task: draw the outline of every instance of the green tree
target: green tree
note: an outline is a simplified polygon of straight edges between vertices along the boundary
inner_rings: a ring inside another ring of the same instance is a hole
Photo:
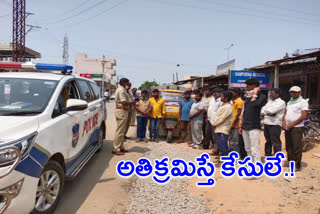
[[[145,81],[139,88],[139,90],[147,90],[154,86],[159,86],[155,81],[149,82],[150,81]]]

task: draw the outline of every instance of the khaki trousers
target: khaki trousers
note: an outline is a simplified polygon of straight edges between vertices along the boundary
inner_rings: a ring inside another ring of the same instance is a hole
[[[128,118],[128,111],[123,110],[119,109],[116,109],[115,114],[117,126],[113,143],[113,151],[118,152],[122,149],[124,149],[124,137],[125,135]]]
[[[132,112],[130,125],[133,126],[135,125],[136,119],[136,110],[134,109],[133,108]]]
[[[130,110],[128,113],[127,121],[126,121],[125,136],[126,136],[128,132],[131,122],[132,114],[133,114],[133,110]]]

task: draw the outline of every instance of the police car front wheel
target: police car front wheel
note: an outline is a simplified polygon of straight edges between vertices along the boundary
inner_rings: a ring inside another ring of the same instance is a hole
[[[40,177],[36,193],[36,198],[34,211],[31,213],[36,214],[49,214],[53,213],[61,197],[61,195],[64,185],[64,173],[63,169],[59,163],[55,161],[50,160],[44,169]]]
[[[102,151],[103,147],[103,143],[105,138],[105,126],[103,125],[102,124],[99,132],[99,142],[98,140],[99,147],[97,151],[97,153]]]

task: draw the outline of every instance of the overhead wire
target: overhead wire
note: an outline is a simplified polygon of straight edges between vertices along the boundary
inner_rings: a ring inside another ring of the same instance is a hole
[[[82,10],[81,11],[61,19],[55,21],[50,23],[45,23],[49,25],[60,23],[66,21],[66,20],[74,18],[95,8],[102,4],[107,2],[108,1],[110,0],[102,0],[98,2],[93,5]]]
[[[248,2],[248,3],[257,5],[262,6],[260,5],[268,7],[275,9],[290,11],[292,11],[296,13],[301,13],[307,15],[318,17],[319,17],[319,14],[308,12],[300,10],[298,10],[291,8],[281,7],[270,4],[265,3],[262,1],[256,2],[248,0],[241,0],[247,2]]]
[[[226,14],[235,14],[245,16],[260,18],[268,20],[273,20],[280,21],[288,23],[294,23],[292,22],[299,24],[310,24],[314,25],[315,24],[319,24],[316,22],[309,22],[301,20],[293,21],[289,19],[283,18],[278,18],[270,16],[263,15],[259,15],[237,11],[225,10],[224,9],[208,8],[201,7],[194,5],[181,3],[173,2],[169,2],[161,0],[155,0],[157,1],[152,0],[148,0],[148,2],[158,3],[159,4],[164,4],[169,6],[172,7],[172,6],[181,7],[193,9],[197,9],[210,12],[216,12]]]
[[[267,13],[271,15],[275,15],[279,17],[283,17],[284,16],[284,12],[278,13],[274,11],[268,11],[260,9],[255,8],[255,9],[245,7],[236,5],[229,4],[224,2],[211,0],[202,0],[200,1],[201,3],[205,2],[209,3],[207,4],[218,5],[225,6],[229,8],[233,8],[238,9],[251,11],[256,13],[258,12]],[[313,22],[317,22],[317,20],[312,19],[308,19],[311,17],[301,16],[295,16],[292,18],[299,20],[303,19],[306,20]],[[199,2],[198,0],[197,3],[199,3]],[[320,18],[320,16],[317,17]]]
[[[72,23],[68,25],[64,25],[64,27],[75,26],[77,26],[93,19],[97,17],[107,13],[123,4],[129,1],[130,0],[123,0],[106,9],[92,16],[90,16],[80,21],[73,23]]]
[[[71,12],[73,12],[77,10],[85,5],[91,1],[93,0],[84,0],[78,4],[74,7],[66,10],[60,13],[58,13],[62,15],[69,14]],[[48,17],[47,19],[49,19]]]

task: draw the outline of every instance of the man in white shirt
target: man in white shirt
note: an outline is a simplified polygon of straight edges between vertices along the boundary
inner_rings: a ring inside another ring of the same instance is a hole
[[[309,104],[306,100],[302,98],[301,93],[301,88],[297,86],[294,86],[289,90],[291,98],[287,105],[286,111],[285,115],[283,119],[283,127],[286,132],[285,134],[286,142],[287,157],[288,161],[295,161],[295,165],[296,171],[301,171],[302,147],[302,142],[304,127],[303,121],[307,118],[309,108]]]
[[[215,103],[215,100],[213,96],[212,95],[212,91],[210,88],[206,88],[204,91],[204,96],[202,99],[202,101],[204,105],[204,114],[203,129],[203,133],[204,137],[202,141],[202,145],[204,149],[208,149],[211,141],[212,141],[213,137],[212,127],[209,120],[209,116],[210,116],[209,112],[211,112],[213,107]]]
[[[210,124],[212,132],[211,130],[211,132],[212,134],[210,139],[212,140],[207,142],[208,144],[204,144],[206,143],[206,141],[204,141],[203,146],[203,148],[208,148],[211,142],[212,142],[214,151],[213,149],[212,155],[219,155],[219,150],[218,145],[217,136],[215,132],[215,128],[212,125],[213,122],[215,118],[215,116],[218,110],[223,103],[220,98],[224,90],[221,88],[216,88],[213,95],[215,100],[214,103],[212,101],[212,105],[209,106],[208,113],[208,120]]]
[[[282,126],[282,122],[286,107],[286,105],[284,101],[280,98],[280,89],[276,88],[270,90],[270,99],[267,104],[263,107],[261,111],[261,115],[264,116],[264,135],[266,140],[265,147],[265,156],[271,156],[272,154],[272,146],[275,155],[277,152],[281,152],[282,148],[281,140],[280,138]]]
[[[189,114],[189,118],[191,121],[191,128],[192,138],[193,144],[188,146],[192,146],[195,149],[200,149],[200,146],[202,138],[202,134],[203,118],[204,105],[201,99],[202,99],[202,95],[201,92],[196,92],[195,102],[192,104],[191,109]]]

